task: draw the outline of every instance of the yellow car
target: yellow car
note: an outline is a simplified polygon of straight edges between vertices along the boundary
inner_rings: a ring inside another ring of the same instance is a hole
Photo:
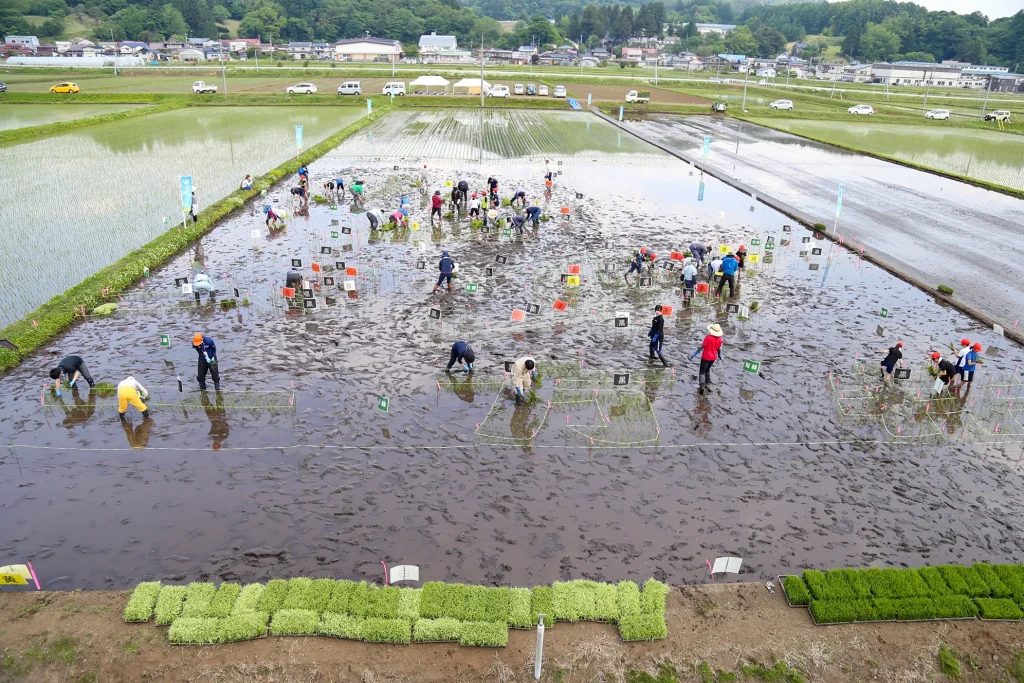
[[[50,93],[80,93],[80,88],[76,83],[66,82],[52,86],[49,90]]]

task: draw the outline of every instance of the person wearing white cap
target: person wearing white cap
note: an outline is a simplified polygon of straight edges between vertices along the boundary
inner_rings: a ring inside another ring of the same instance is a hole
[[[707,327],[708,334],[704,339],[701,345],[691,356],[692,361],[699,353],[701,356],[699,374],[699,391],[703,392],[706,385],[711,385],[710,370],[714,363],[719,357],[723,357],[721,350],[723,339],[723,333],[719,324],[715,323]]]

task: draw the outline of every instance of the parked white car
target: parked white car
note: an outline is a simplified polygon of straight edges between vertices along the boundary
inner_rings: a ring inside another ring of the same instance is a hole
[[[342,95],[361,95],[361,84],[357,81],[351,81],[347,82],[343,82],[337,89],[337,94]]]
[[[514,89],[514,94],[517,95],[523,95],[525,91],[524,89],[524,85],[522,84],[515,84]]]
[[[506,85],[502,85],[498,84],[491,87],[487,94],[491,97],[496,97],[509,98],[511,93],[509,87]]]
[[[382,92],[383,95],[402,96],[406,95],[406,84],[403,82],[389,82],[384,85]]]
[[[780,99],[775,101],[770,104],[770,109],[775,110],[794,110],[794,103],[790,100],[784,99]]]
[[[538,95],[541,96],[548,96],[549,92],[548,86],[546,85],[539,85],[538,88]]]
[[[765,86],[769,85],[768,80],[766,79],[762,79],[758,81],[758,86]]]
[[[856,115],[864,115],[871,116],[874,112],[873,108],[869,105],[856,105],[849,108],[848,113]]]
[[[1011,118],[1011,113],[1007,110],[996,110],[985,114],[984,121],[994,121],[1009,122]]]
[[[565,86],[557,85],[554,90],[553,97],[560,98],[567,98],[567,92]]]
[[[289,86],[286,90],[286,94],[312,94],[317,92],[317,88],[315,84],[307,82],[305,83],[298,83],[292,86]]]
[[[926,113],[926,119],[943,120],[949,120],[950,116],[950,111],[943,109],[933,109]]]

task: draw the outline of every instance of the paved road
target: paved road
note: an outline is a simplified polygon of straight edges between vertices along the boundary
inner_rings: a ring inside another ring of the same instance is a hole
[[[1024,313],[1024,201],[938,176],[841,150],[761,126],[732,119],[666,116],[632,124],[644,135],[682,153],[699,156],[705,135],[713,137],[707,167],[716,174],[731,177],[802,211],[817,222],[833,225],[839,184],[845,187],[839,234],[858,241],[894,267],[934,285],[945,284],[954,288],[956,297],[1011,329]]]

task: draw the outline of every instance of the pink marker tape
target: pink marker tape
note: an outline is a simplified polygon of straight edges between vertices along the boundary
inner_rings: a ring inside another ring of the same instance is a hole
[[[381,563],[384,569],[384,573],[385,585],[390,585],[389,580],[389,575],[387,567],[384,561],[382,560],[381,559]]]
[[[41,589],[39,584],[38,579],[31,562],[26,562],[29,569],[36,587],[37,591]]]
[[[706,560],[706,565],[707,563],[708,570],[713,581],[717,581],[714,577],[713,568],[710,562],[710,560]]]

